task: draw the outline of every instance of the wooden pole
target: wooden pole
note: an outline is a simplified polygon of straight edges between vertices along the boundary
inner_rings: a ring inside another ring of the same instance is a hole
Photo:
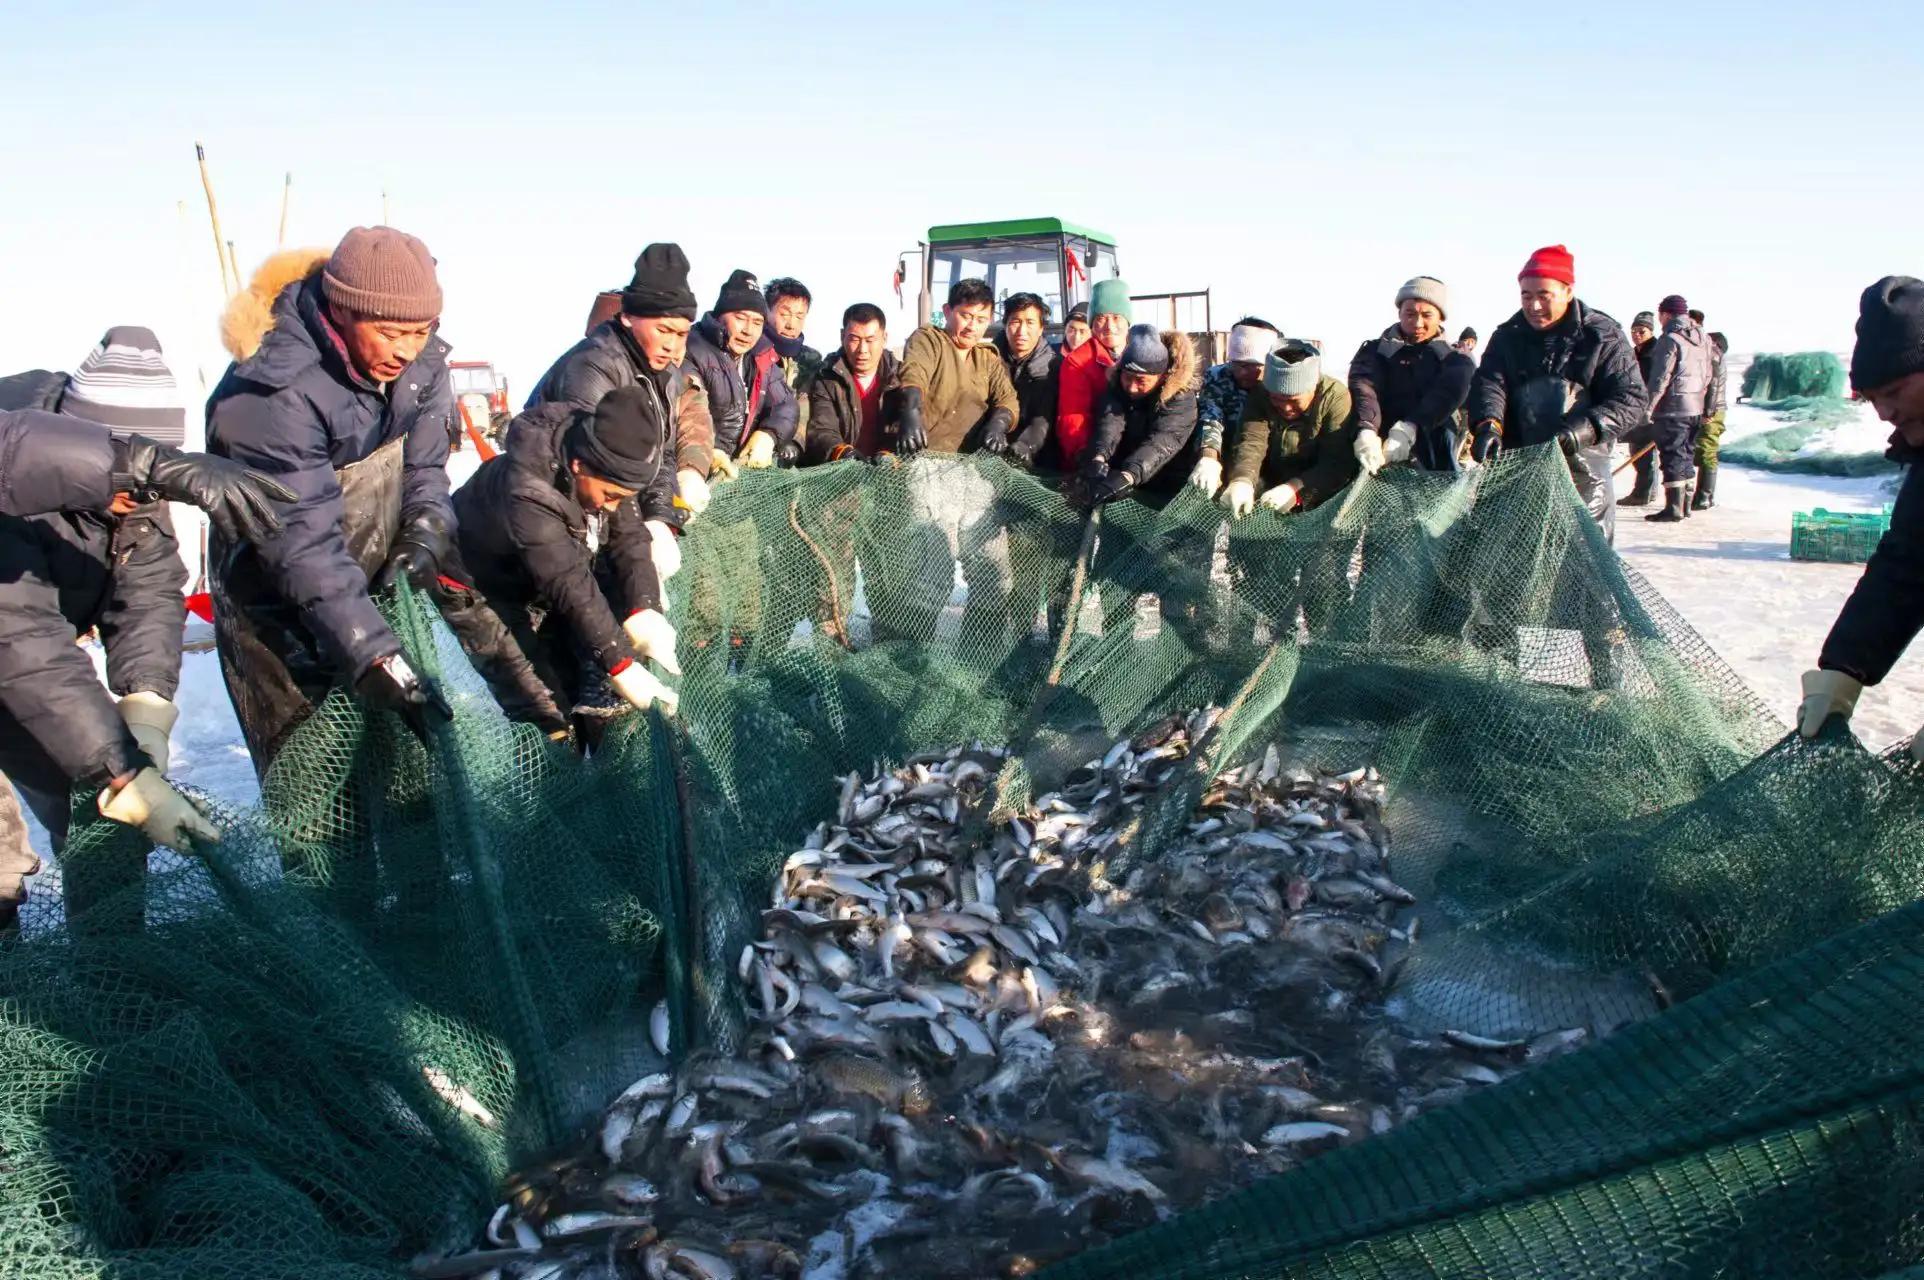
[[[382,204],[383,208],[382,221],[382,225],[391,225],[389,214],[389,200],[387,191],[384,188],[382,192]]]
[[[290,170],[285,176],[281,206],[277,239],[277,249],[285,247],[288,216],[291,191],[292,175]]]
[[[240,284],[243,279],[238,266],[238,261],[234,241],[230,239],[226,241],[226,246],[228,261],[232,271],[234,282],[234,291],[238,292]]]
[[[1632,454],[1630,458],[1613,469],[1613,477],[1635,464],[1654,449],[1654,443],[1644,446]]]
[[[229,282],[230,263],[223,249],[223,239],[213,190],[206,160],[204,146],[197,141],[195,147],[200,173],[208,206],[216,248],[217,259],[220,263],[224,296],[230,296],[238,290],[238,282]]]

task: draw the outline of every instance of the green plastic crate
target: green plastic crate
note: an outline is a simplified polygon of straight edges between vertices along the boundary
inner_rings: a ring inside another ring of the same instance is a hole
[[[1807,513],[1793,513],[1790,556],[1795,560],[1847,563],[1863,563],[1867,561],[1890,526],[1890,506],[1881,513],[1852,513],[1832,512],[1819,508]]]

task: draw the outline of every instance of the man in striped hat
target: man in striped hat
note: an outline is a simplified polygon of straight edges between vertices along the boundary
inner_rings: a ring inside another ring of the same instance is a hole
[[[159,342],[151,330],[137,326],[114,326],[68,378],[58,411],[108,426],[118,436],[137,434],[164,446],[179,448],[185,445],[185,413],[178,386],[164,359]]]

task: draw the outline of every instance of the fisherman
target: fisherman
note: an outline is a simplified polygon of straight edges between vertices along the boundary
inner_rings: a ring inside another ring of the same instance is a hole
[[[235,359],[208,401],[207,430],[210,451],[270,474],[297,492],[280,537],[244,543],[215,538],[210,559],[216,606],[216,637],[226,684],[257,772],[264,774],[291,734],[337,685],[350,687],[370,707],[394,711],[423,736],[430,717],[448,721],[453,713],[436,688],[412,669],[372,597],[406,577],[422,588],[434,583],[455,531],[446,464],[454,408],[446,361],[449,344],[436,333],[443,300],[432,257],[421,240],[389,227],[355,227],[333,251],[301,250],[275,254],[229,304],[222,333]]]
[[[617,511],[639,495],[665,487],[672,467],[667,404],[652,385],[638,383],[609,392],[591,412],[562,402],[538,406],[516,419],[506,452],[486,462],[453,498],[459,522],[458,549],[444,575],[471,589],[505,624],[547,695],[523,716],[557,739],[566,736],[573,718],[579,744],[592,747],[601,718],[597,709],[581,714],[583,659],[592,659],[627,705],[643,709],[657,702],[672,715],[677,696],[643,665],[650,660],[678,675],[675,632],[663,612],[663,582],[639,522],[616,520]],[[610,593],[596,577],[597,549],[604,558],[618,589]]]
[[[1065,317],[1060,354],[1065,357],[1090,340],[1091,334],[1088,303],[1078,303],[1071,308]]]
[[[1280,513],[1313,509],[1347,485],[1358,474],[1353,442],[1351,395],[1342,382],[1322,372],[1318,348],[1302,339],[1284,339],[1265,360],[1262,395],[1247,398],[1230,475],[1219,499],[1236,519],[1247,515],[1258,505]]]
[[[804,338],[805,325],[812,305],[812,294],[801,281],[787,277],[779,277],[769,282],[764,290],[768,313],[767,332],[784,379],[802,408],[801,426],[806,426],[806,394],[824,361],[822,353],[806,345]]]
[[[1536,250],[1518,275],[1522,308],[1497,328],[1484,352],[1468,403],[1473,459],[1479,463],[1493,462],[1504,449],[1555,442],[1564,454],[1580,497],[1610,539],[1614,533],[1615,506],[1610,453],[1616,435],[1637,425],[1644,417],[1647,402],[1628,338],[1613,319],[1583,303],[1574,293],[1574,258],[1562,245]]]
[[[836,461],[847,457],[872,458],[893,444],[895,391],[900,379],[901,363],[889,350],[884,312],[872,303],[856,303],[843,312],[840,349],[824,363],[810,386],[804,457],[810,465]]]
[[[1019,407],[1009,454],[1025,467],[1041,466],[1053,471],[1060,468],[1046,453],[1052,444],[1059,390],[1058,355],[1045,338],[1050,307],[1038,294],[1024,292],[1011,295],[1002,304],[1002,331],[993,339],[1017,395]]]
[[[1189,337],[1180,331],[1161,332],[1151,324],[1131,326],[1103,399],[1095,433],[1081,466],[1079,490],[1091,505],[1102,505],[1141,490],[1167,495],[1177,492],[1190,469],[1172,466],[1194,439],[1197,414],[1197,357]]]
[[[1236,441],[1231,437],[1241,421],[1247,396],[1261,388],[1265,361],[1282,336],[1275,326],[1258,317],[1244,316],[1229,331],[1227,360],[1206,370],[1198,398],[1197,445],[1201,454],[1189,474],[1188,483],[1213,499],[1221,489],[1224,471],[1222,458],[1233,453]]]
[[[1066,473],[1078,469],[1096,428],[1096,418],[1109,383],[1110,371],[1122,350],[1132,322],[1133,308],[1127,283],[1119,278],[1100,281],[1094,287],[1090,306],[1092,339],[1069,352],[1060,364],[1058,407],[1054,437],[1059,464]]]
[[[739,269],[732,272],[724,284],[710,313],[697,322],[689,337],[684,373],[704,390],[714,425],[714,466],[724,476],[733,475],[737,467],[754,470],[792,464],[800,458],[797,401],[777,365],[778,355],[766,329],[767,307],[761,290],[753,274]]]
[[[995,345],[982,342],[993,315],[993,293],[984,280],[963,278],[952,286],[943,309],[943,324],[920,327],[906,342],[901,367],[900,408],[895,450],[906,456],[929,450],[952,453],[983,451],[1000,454],[1008,451],[1021,401]]]
[[[710,476],[719,467],[733,474],[733,462],[714,451],[713,425],[704,392],[683,376],[683,364],[698,305],[688,283],[689,262],[678,244],[661,242],[649,244],[637,258],[629,285],[614,294],[615,311],[591,325],[585,337],[564,353],[537,383],[526,407],[559,401],[592,412],[608,392],[647,381],[676,409],[670,427],[676,455],[675,496],[691,515],[707,509]],[[683,522],[675,507],[649,511],[643,515],[673,532]]]
[[[1888,456],[1908,469],[1891,514],[1890,525],[1825,640],[1816,669],[1803,673],[1799,729],[1804,738],[1814,737],[1833,714],[1849,719],[1864,688],[1881,682],[1924,625],[1924,465],[1924,372],[1924,279],[1888,275],[1862,293],[1850,371],[1851,388],[1894,428]],[[1923,728],[1910,740],[1910,755],[1924,765]]]
[[[1646,381],[1650,419],[1665,490],[1665,509],[1644,517],[1650,522],[1679,522],[1691,512],[1690,487],[1695,475],[1693,449],[1703,421],[1706,397],[1713,379],[1712,346],[1700,327],[1689,316],[1686,300],[1675,294],[1666,297],[1657,310],[1662,333],[1651,349]]]
[[[1631,493],[1620,499],[1620,506],[1648,506],[1655,490],[1657,471],[1653,428],[1647,419],[1623,433],[1621,438],[1632,454],[1635,482]],[[1649,357],[1654,346],[1658,330],[1655,312],[1646,311],[1637,313],[1628,331],[1636,353],[1640,375],[1647,386],[1649,377]]]
[[[1477,331],[1472,327],[1466,326],[1460,333],[1454,347],[1457,352],[1465,356],[1474,357],[1478,345],[1479,337]]]
[[[1356,414],[1354,450],[1362,472],[1373,476],[1385,466],[1409,462],[1424,471],[1456,472],[1460,437],[1456,414],[1467,400],[1476,365],[1468,356],[1452,348],[1442,335],[1448,300],[1446,285],[1434,278],[1421,275],[1406,282],[1396,294],[1398,321],[1378,339],[1364,343],[1351,362],[1347,383]]]
[[[95,803],[102,816],[139,829],[153,842],[187,850],[189,839],[217,840],[220,834],[204,812],[166,780],[183,639],[185,568],[157,515],[168,500],[201,506],[229,542],[272,541],[281,528],[275,504],[295,501],[295,492],[223,458],[187,453],[68,416],[25,410],[0,413],[0,769],[48,832],[57,853],[66,841],[73,787],[98,788]],[[136,865],[105,865],[97,858],[65,868],[65,899],[73,918],[107,894],[139,878],[145,851]],[[21,845],[0,848],[0,924],[13,925],[38,860]],[[98,627],[105,650],[107,685],[103,688],[77,638]]]
[[[1724,429],[1727,406],[1726,362],[1729,341],[1721,332],[1710,332],[1711,380],[1706,394],[1704,419],[1695,439],[1693,459],[1698,473],[1690,510],[1701,511],[1713,508],[1720,442]],[[1704,325],[1704,313],[1694,309],[1688,312],[1692,320],[1701,330]]]

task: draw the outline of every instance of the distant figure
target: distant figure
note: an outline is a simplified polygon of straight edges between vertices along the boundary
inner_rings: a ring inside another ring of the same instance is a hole
[[[1803,673],[1799,732],[1813,738],[1833,714],[1849,718],[1864,687],[1878,685],[1924,625],[1924,466],[1917,465],[1924,457],[1924,280],[1893,275],[1877,282],[1863,292],[1850,371],[1850,386],[1894,429],[1888,456],[1909,468],[1891,515],[1891,523],[1824,642],[1817,669]],[[1924,765],[1924,729],[1912,737],[1909,750],[1914,760]]]
[[[1621,436],[1635,458],[1634,467],[1635,482],[1631,493],[1619,501],[1621,506],[1648,506],[1655,490],[1657,468],[1652,427],[1647,419]],[[1640,377],[1648,382],[1650,353],[1654,347],[1658,331],[1657,317],[1653,311],[1638,312],[1628,331],[1637,356]]]
[[[1019,408],[1008,454],[1026,468],[1036,466],[1051,443],[1059,395],[1059,357],[1045,336],[1049,315],[1048,304],[1037,294],[1025,292],[1009,296],[1002,305],[1002,331],[994,340],[1018,396]]]
[[[1454,348],[1442,337],[1448,297],[1444,283],[1421,275],[1406,282],[1395,295],[1398,319],[1380,338],[1363,344],[1349,366],[1348,385],[1355,412],[1354,450],[1362,471],[1373,476],[1384,466],[1410,462],[1423,471],[1455,472],[1460,438],[1456,414],[1467,399],[1476,368],[1474,361]]]
[[[1261,395],[1251,395],[1246,403],[1229,479],[1219,499],[1236,519],[1248,515],[1258,504],[1281,513],[1314,508],[1347,485],[1358,474],[1351,433],[1352,401],[1345,384],[1322,372],[1318,348],[1302,339],[1284,339],[1266,359]]]
[[[1090,316],[1088,304],[1077,304],[1068,312],[1064,322],[1061,354],[1065,356],[1088,342],[1091,337]]]
[[[1675,294],[1667,296],[1657,309],[1662,333],[1650,351],[1646,381],[1651,426],[1665,489],[1665,509],[1645,517],[1650,522],[1678,522],[1690,514],[1690,488],[1695,475],[1693,452],[1713,374],[1710,342],[1696,322],[1691,319],[1685,299]]]
[[[1205,371],[1198,400],[1196,444],[1201,454],[1190,473],[1188,483],[1213,499],[1223,484],[1224,458],[1232,456],[1247,397],[1261,389],[1265,362],[1282,337],[1275,326],[1258,317],[1247,316],[1237,321],[1229,332],[1228,360]]]
[[[1478,346],[1479,336],[1476,330],[1472,327],[1465,327],[1460,333],[1454,346],[1456,351],[1466,356],[1474,356]]]
[[[1726,391],[1726,359],[1729,340],[1721,333],[1709,333],[1712,368],[1710,385],[1706,397],[1704,418],[1695,440],[1694,459],[1698,474],[1691,504],[1691,511],[1704,511],[1714,507],[1714,492],[1718,467],[1719,445],[1724,429],[1727,408]],[[1688,314],[1701,329],[1704,324],[1704,313],[1693,309]]]

